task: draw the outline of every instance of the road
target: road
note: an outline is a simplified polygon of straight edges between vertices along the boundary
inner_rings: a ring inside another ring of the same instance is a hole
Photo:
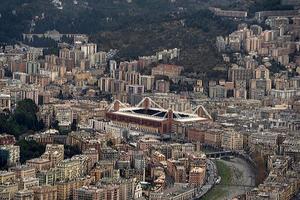
[[[191,189],[195,189],[196,191],[195,198],[193,199],[199,199],[209,191],[214,185],[217,178],[218,178],[216,165],[212,160],[208,159],[207,158],[206,180],[203,186],[196,188],[189,188]],[[166,188],[170,188],[169,189],[174,187],[174,181],[168,173],[166,169],[165,171],[166,175]]]
[[[202,187],[198,189],[198,193],[196,194],[196,198],[194,199],[199,199],[209,191],[214,185],[217,178],[218,178],[216,165],[212,160],[208,159],[207,162],[206,180],[206,181]]]

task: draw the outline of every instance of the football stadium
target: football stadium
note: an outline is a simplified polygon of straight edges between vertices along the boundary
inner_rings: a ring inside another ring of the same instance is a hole
[[[156,103],[150,98],[146,97],[134,107],[127,106],[118,100],[115,100],[109,108],[106,114],[107,119],[111,120],[116,124],[122,127],[150,133],[158,133],[162,134],[167,133],[180,132],[184,128],[195,123],[207,121],[212,119],[209,114],[203,106],[199,106],[195,108],[192,112],[178,112],[171,109],[165,109]]]

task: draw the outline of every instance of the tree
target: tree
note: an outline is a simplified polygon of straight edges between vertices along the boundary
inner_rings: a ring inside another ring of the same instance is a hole
[[[16,109],[12,116],[12,117],[17,124],[24,127],[28,130],[39,130],[38,123],[39,125],[36,113],[38,112],[38,106],[30,99],[25,99],[23,100],[18,102],[17,105]]]
[[[15,111],[12,113],[1,113],[0,116],[1,123],[0,124],[0,131],[2,132],[6,132],[13,135],[17,138],[21,135],[25,133],[29,130],[38,131],[42,129],[43,127],[42,122],[38,121],[36,113],[38,112],[38,108],[36,104],[30,99],[24,99],[26,100],[19,101],[17,104]]]
[[[7,163],[9,156],[9,154],[7,150],[0,149],[0,169],[2,170],[7,168]]]
[[[76,131],[77,129],[77,120],[75,119],[73,119],[73,121],[71,125],[71,131]]]
[[[0,123],[1,121],[0,126],[0,132],[2,133],[7,132],[7,125],[6,121],[8,120],[9,116],[8,114],[4,113],[0,113]]]
[[[43,130],[45,127],[45,125],[43,119],[42,119],[38,121],[38,128],[39,130]]]
[[[106,143],[108,147],[112,147],[113,146],[113,142],[110,138]]]
[[[249,9],[251,13],[253,13],[264,10],[289,10],[293,9],[293,6],[286,5],[282,5],[281,2],[281,0],[255,0],[253,4],[251,5]]]
[[[21,163],[25,163],[28,160],[34,158],[40,157],[45,151],[45,146],[36,142],[37,141],[32,140],[28,141],[24,139],[17,141],[16,145],[20,146],[20,159]]]
[[[58,98],[62,100],[64,99],[63,94],[61,89],[58,95]]]
[[[33,100],[29,99],[26,99],[19,101],[17,104],[16,110],[20,110],[30,113],[37,113],[38,111],[38,107]]]
[[[58,120],[54,120],[51,125],[51,128],[58,130],[59,130],[59,121]]]
[[[7,69],[5,69],[4,76],[7,77],[12,77],[13,75],[11,71]]]
[[[65,159],[73,157],[74,155],[78,155],[81,154],[81,151],[79,147],[77,146],[65,145],[64,150],[64,155]]]

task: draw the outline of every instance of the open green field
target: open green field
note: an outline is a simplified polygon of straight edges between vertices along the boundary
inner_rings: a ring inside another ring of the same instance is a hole
[[[200,199],[207,200],[214,200],[221,199],[227,196],[228,191],[226,190],[226,186],[230,184],[232,180],[231,178],[232,176],[232,172],[230,168],[220,160],[216,160],[216,164],[219,176],[221,176],[221,180],[220,184],[215,186],[215,187]]]

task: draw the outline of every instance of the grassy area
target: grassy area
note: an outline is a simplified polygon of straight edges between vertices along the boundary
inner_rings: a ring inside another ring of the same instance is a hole
[[[230,168],[223,162],[221,160],[217,160],[216,163],[217,168],[218,172],[218,175],[221,176],[221,183],[219,184],[224,185],[225,185],[225,186],[230,184],[231,182],[232,172]]]
[[[231,182],[232,172],[230,168],[223,162],[220,160],[216,160],[216,164],[219,176],[221,176],[221,181],[220,185],[217,185],[205,195],[200,199],[205,200],[215,200],[223,198],[227,195],[227,192],[226,185],[229,185]]]

